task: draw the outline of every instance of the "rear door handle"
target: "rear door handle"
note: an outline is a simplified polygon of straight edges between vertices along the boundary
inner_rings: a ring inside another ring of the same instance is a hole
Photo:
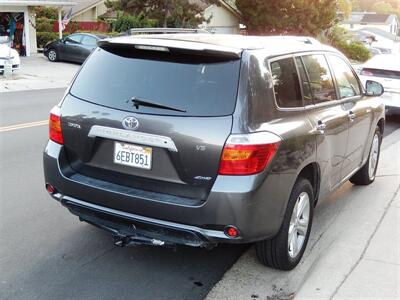
[[[326,128],[326,124],[321,121],[318,121],[317,127],[317,131],[318,130],[320,134],[324,134]]]
[[[356,117],[355,113],[354,113],[351,111],[350,111],[348,116],[349,116],[350,121],[354,121],[354,120]]]

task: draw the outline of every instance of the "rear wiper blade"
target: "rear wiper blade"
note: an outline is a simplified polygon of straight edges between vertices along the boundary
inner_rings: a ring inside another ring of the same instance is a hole
[[[169,106],[164,105],[146,100],[142,98],[137,97],[133,97],[132,96],[131,101],[136,109],[139,109],[139,106],[144,106],[157,108],[164,109],[181,112],[186,112],[186,110],[184,110],[177,108]]]

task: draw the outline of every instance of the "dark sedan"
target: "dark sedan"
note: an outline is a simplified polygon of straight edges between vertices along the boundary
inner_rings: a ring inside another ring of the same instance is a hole
[[[108,37],[104,35],[99,35],[84,33],[75,33],[61,39],[48,43],[44,48],[44,54],[50,61],[55,62],[60,60],[81,63],[83,63],[92,51],[93,49],[97,47],[97,41],[101,39]]]

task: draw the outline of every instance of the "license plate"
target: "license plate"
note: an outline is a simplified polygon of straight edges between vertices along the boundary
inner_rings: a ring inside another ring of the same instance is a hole
[[[152,154],[152,147],[146,147],[130,144],[125,143],[115,142],[114,151],[114,163],[139,168],[151,170]]]

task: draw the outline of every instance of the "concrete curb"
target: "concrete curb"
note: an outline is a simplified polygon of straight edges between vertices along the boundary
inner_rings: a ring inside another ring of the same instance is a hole
[[[392,280],[379,288],[374,283],[373,288],[381,293],[371,294],[371,290],[364,288],[366,278],[370,286],[374,281],[381,282],[378,277],[382,277],[382,272],[369,272],[363,277],[363,270],[369,270],[374,262],[365,263],[366,253],[370,253],[370,248],[374,246],[374,258],[388,246],[379,239],[380,245],[374,242],[382,224],[393,222],[393,215],[399,212],[398,207],[396,212],[388,212],[394,203],[399,206],[398,193],[400,185],[400,128],[384,139],[378,172],[376,180],[372,185],[361,187],[346,183],[332,196],[319,204],[316,208],[313,227],[309,243],[303,259],[296,269],[289,272],[278,271],[261,266],[256,259],[253,248],[247,251],[231,268],[214,288],[208,294],[207,299],[299,299],[366,298],[372,295],[391,298],[399,298],[400,278],[400,247],[397,248],[397,252],[391,256],[392,267],[390,272]],[[387,222],[385,216],[392,216]],[[400,238],[400,231],[396,236]]]

